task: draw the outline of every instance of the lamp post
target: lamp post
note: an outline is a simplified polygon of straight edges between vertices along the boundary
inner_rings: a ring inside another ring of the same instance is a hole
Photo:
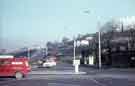
[[[27,56],[30,60],[30,48],[27,48]]]
[[[48,47],[46,43],[46,48],[45,51],[47,57],[48,54]]]
[[[100,69],[102,67],[101,54],[101,36],[100,25],[99,20],[98,20],[97,27],[98,29],[99,27],[98,36],[98,61],[99,59],[98,64],[100,65],[98,65]],[[86,14],[90,14],[90,10],[87,10],[83,12]],[[100,19],[100,16],[97,16],[97,20],[98,19]]]
[[[73,51],[73,60],[75,60],[76,56],[76,41],[74,36],[74,43],[73,48],[74,46]]]
[[[99,28],[98,37],[98,52],[99,50],[98,54],[99,64],[99,68],[103,67],[102,66],[101,59],[101,33]]]

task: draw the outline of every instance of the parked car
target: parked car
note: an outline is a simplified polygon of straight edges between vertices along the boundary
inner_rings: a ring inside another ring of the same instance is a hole
[[[46,61],[42,63],[42,66],[45,67],[51,67],[56,66],[56,61],[52,59],[47,59]]]
[[[24,57],[18,58],[12,57],[14,56],[0,56],[0,76],[13,76],[17,79],[20,79],[27,75],[30,71],[32,69],[30,67],[28,58]]]
[[[37,64],[38,62],[38,65],[39,69],[40,67],[44,67],[48,68],[56,66],[57,62],[57,58],[54,56],[47,56],[46,58],[38,60]]]

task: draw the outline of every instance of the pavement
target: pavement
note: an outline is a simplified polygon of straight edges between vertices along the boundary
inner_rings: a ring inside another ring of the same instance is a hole
[[[79,74],[86,74],[86,72],[81,72],[83,71],[76,72],[73,70],[69,70],[57,71],[59,70],[55,71],[42,71],[38,70],[40,71],[32,71],[28,74],[36,74],[41,75],[41,74],[45,75],[43,74],[50,75],[50,74],[57,75],[66,75]]]

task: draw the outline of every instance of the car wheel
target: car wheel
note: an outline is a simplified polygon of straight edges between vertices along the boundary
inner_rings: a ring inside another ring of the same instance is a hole
[[[18,80],[23,78],[23,74],[20,72],[16,72],[15,74],[15,78],[18,79]]]

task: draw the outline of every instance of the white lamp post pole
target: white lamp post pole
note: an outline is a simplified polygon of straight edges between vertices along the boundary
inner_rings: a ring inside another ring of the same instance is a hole
[[[46,50],[45,48],[46,52],[45,50],[46,53],[46,57],[48,54],[48,48],[46,44]]]
[[[30,48],[27,48],[27,56],[30,60]]]
[[[99,24],[98,22],[99,33],[98,31],[98,39],[99,45],[98,43],[99,47],[98,45],[99,53],[99,68],[103,67],[102,66],[101,57],[101,34]]]
[[[98,52],[99,55],[99,59],[98,57],[99,63],[99,68],[103,67],[102,66],[101,57],[101,36],[100,27],[100,23],[98,22],[97,28],[99,28],[98,37],[98,43],[99,43],[98,48],[99,54]],[[90,12],[89,11],[85,11],[85,13],[89,14]],[[100,16],[96,16],[99,18],[100,20]]]
[[[74,51],[73,49],[74,54],[73,52],[74,55],[73,58],[74,56],[73,60],[75,61],[76,53],[76,42],[74,37]]]

